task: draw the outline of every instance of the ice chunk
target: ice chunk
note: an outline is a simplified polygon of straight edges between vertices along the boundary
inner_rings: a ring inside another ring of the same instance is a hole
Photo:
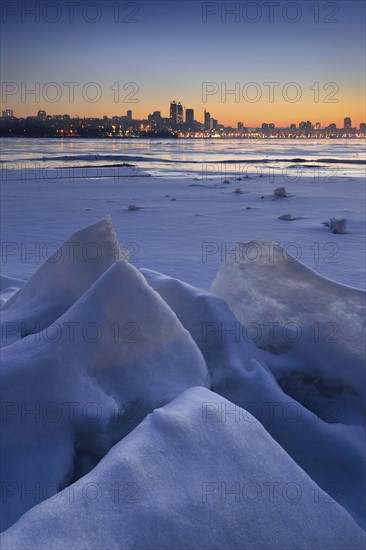
[[[32,506],[90,470],[113,444],[129,432],[152,410],[169,402],[188,387],[210,384],[207,368],[201,353],[191,337],[165,302],[147,283],[138,270],[123,260],[110,267],[63,316],[45,330],[2,349],[1,394],[3,404],[1,448],[2,468],[2,525],[7,528]],[[37,496],[17,490],[22,485],[28,489],[40,487]]]
[[[365,349],[363,345],[365,330],[365,292],[336,283],[319,275],[295,259],[290,253],[275,242],[267,241],[251,241],[247,243],[236,243],[231,254],[227,254],[227,261],[222,264],[216,277],[211,286],[212,292],[225,300],[241,323],[245,325],[250,323],[278,325],[292,328],[301,335],[302,342],[305,334],[310,334],[314,343],[328,343],[327,350],[336,349],[352,358],[352,364],[343,367],[346,378],[350,380],[355,388],[359,389],[360,361],[365,360]]]
[[[0,274],[0,303],[2,307],[9,298],[14,294],[25,284],[24,280],[12,278],[4,275]]]
[[[1,315],[2,319],[2,325],[1,346],[8,345],[24,336],[38,332],[47,327],[61,315],[114,263],[122,258],[127,258],[127,253],[120,249],[112,225],[112,219],[108,216],[98,222],[74,234],[39,268],[29,281],[16,292],[3,306]]]
[[[323,222],[322,226],[329,228],[330,232],[336,234],[342,234],[346,232],[347,225],[347,221],[346,218],[331,218],[329,222]]]
[[[274,196],[276,197],[280,197],[282,198],[287,197],[287,193],[285,187],[279,187],[274,190]]]
[[[288,221],[292,221],[293,219],[292,215],[290,214],[292,213],[287,213],[289,214],[285,214],[278,217],[278,219]]]

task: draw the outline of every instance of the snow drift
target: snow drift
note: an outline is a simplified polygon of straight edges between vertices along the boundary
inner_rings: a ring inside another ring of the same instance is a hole
[[[318,487],[288,456],[248,412],[238,408],[237,415],[231,415],[232,404],[216,394],[202,388],[192,388],[163,408],[154,411],[128,436],[114,447],[93,471],[73,486],[62,491],[56,498],[48,500],[32,509],[2,537],[2,549],[24,548],[29,550],[90,549],[178,549],[274,549],[361,549],[364,543],[364,533],[354,522],[347,512]]]

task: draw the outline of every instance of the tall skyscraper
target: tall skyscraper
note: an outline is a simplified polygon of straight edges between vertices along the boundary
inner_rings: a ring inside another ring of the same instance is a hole
[[[193,123],[194,125],[194,109],[192,109],[188,108],[187,110],[186,108],[186,124],[192,125]]]
[[[313,127],[312,122],[308,120],[309,121],[302,121],[299,125],[299,129],[304,131],[306,133],[311,133],[313,129]]]
[[[237,131],[239,135],[243,134],[243,130],[244,126],[243,122],[238,122],[237,125]]]
[[[132,110],[127,110],[127,114],[126,117],[127,121],[130,121],[128,122],[132,121]]]
[[[177,123],[179,124],[183,124],[183,107],[181,103],[179,102],[177,105]]]
[[[210,112],[206,111],[206,109],[205,108],[204,115],[204,126],[206,131],[210,131],[210,123],[211,119]]]
[[[172,124],[177,124],[178,118],[178,111],[177,107],[178,107],[175,101],[172,101],[170,104],[170,120]]]
[[[345,119],[344,117],[344,129],[350,129],[352,128],[352,124],[351,119],[350,117],[346,117]]]

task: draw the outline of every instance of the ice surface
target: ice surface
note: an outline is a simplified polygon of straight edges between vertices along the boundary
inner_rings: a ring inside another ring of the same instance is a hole
[[[100,177],[94,177],[94,168],[89,166],[84,172],[84,177],[75,177],[71,168],[64,175],[50,166],[43,172],[33,171],[25,181],[21,179],[22,171],[18,169],[6,180],[6,170],[2,170],[3,178],[0,182],[2,203],[2,244],[13,243],[8,254],[4,254],[2,272],[9,276],[28,280],[41,265],[34,251],[39,244],[41,257],[55,252],[54,242],[60,246],[68,235],[110,213],[121,246],[129,249],[134,266],[149,268],[183,280],[200,288],[208,289],[226,255],[234,243],[261,239],[278,241],[285,249],[291,242],[297,245],[296,253],[304,263],[325,277],[360,288],[365,286],[364,265],[365,243],[365,177],[350,178],[341,170],[332,178],[326,170],[316,180],[311,171],[295,172],[297,177],[284,178],[281,172],[273,174],[269,168],[262,171],[263,178],[252,173],[255,166],[249,167],[249,179],[242,179],[240,186],[244,193],[239,195],[231,193],[238,184],[235,178],[245,176],[236,165],[228,165],[228,175],[233,175],[231,184],[223,185],[224,174],[205,174],[202,165],[197,163],[197,172],[186,178],[162,177],[132,177],[123,173],[120,168],[99,168]],[[320,224],[331,217],[348,218],[348,229],[345,235],[333,235]],[[290,197],[273,201],[273,189],[285,185]],[[278,219],[279,215],[290,212],[295,220],[289,224]],[[128,211],[129,203],[144,206],[136,215]],[[247,154],[239,144],[234,156],[239,157]],[[169,169],[174,171],[177,167],[171,163]],[[82,147],[92,147],[84,141]],[[196,174],[200,181],[192,181]],[[149,157],[155,163],[155,154]],[[192,182],[200,185],[191,187]]]
[[[154,550],[189,549],[205,550],[279,549],[361,549],[364,543],[364,534],[344,509],[318,487],[295,463],[248,412],[237,407],[236,415],[230,414],[233,404],[205,388],[191,388],[165,407],[154,411],[128,436],[114,447],[93,471],[53,499],[47,500],[30,511],[2,536],[2,549],[9,550],[24,548],[38,550],[81,549],[98,550],[102,548]]]

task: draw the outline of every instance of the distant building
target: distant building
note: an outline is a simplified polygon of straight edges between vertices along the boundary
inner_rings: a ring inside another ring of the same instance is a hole
[[[177,103],[176,101],[172,101],[170,104],[170,121],[172,125],[183,124],[183,107],[181,103]]]
[[[206,131],[209,131],[211,128],[211,119],[210,112],[206,111],[206,109],[205,108],[204,115],[204,126]]]
[[[186,124],[190,124],[188,125],[194,124],[194,109],[189,109],[191,108],[187,109],[186,110]]]
[[[320,122],[316,122],[315,128],[317,129],[315,130],[320,130],[321,128],[321,123]]]
[[[183,107],[180,102],[177,105],[177,123],[179,124],[183,124]]]
[[[262,132],[267,133],[268,133],[274,130],[275,128],[275,124],[273,123],[262,123]]]
[[[154,111],[153,114],[148,115],[148,120],[154,120],[158,121],[162,120],[161,113],[160,111]]]
[[[297,129],[297,125],[293,123],[293,124],[290,125],[290,129],[292,130],[296,130]]]
[[[308,120],[309,121],[302,121],[299,126],[299,129],[305,132],[306,133],[311,133],[313,129],[313,127],[312,122]]]
[[[127,114],[126,117],[127,121],[131,122],[133,119],[132,110],[127,110]]]
[[[326,128],[326,130],[331,131],[336,131],[337,129],[337,127],[335,123],[333,123],[329,124]]]
[[[39,110],[37,114],[37,117],[38,119],[43,121],[46,120],[47,115],[46,111],[43,110]]]
[[[239,135],[242,135],[243,134],[244,126],[243,122],[238,122],[237,125],[237,131]]]
[[[163,127],[164,121],[165,119],[162,118],[161,113],[160,111],[156,111],[152,113],[154,114],[149,114],[148,116],[148,120],[151,125],[153,129],[159,130]]]
[[[345,119],[344,117],[344,129],[351,129],[352,127],[352,122],[350,117],[346,117]]]
[[[10,109],[5,109],[7,110],[2,111],[2,117],[5,118],[13,118],[14,116],[14,111]]]
[[[366,133],[366,123],[360,123],[360,130],[362,133]]]
[[[210,129],[216,129],[218,125],[218,120],[213,118],[210,121]]]
[[[170,104],[170,120],[172,124],[177,124],[177,103],[174,101],[173,100]]]

